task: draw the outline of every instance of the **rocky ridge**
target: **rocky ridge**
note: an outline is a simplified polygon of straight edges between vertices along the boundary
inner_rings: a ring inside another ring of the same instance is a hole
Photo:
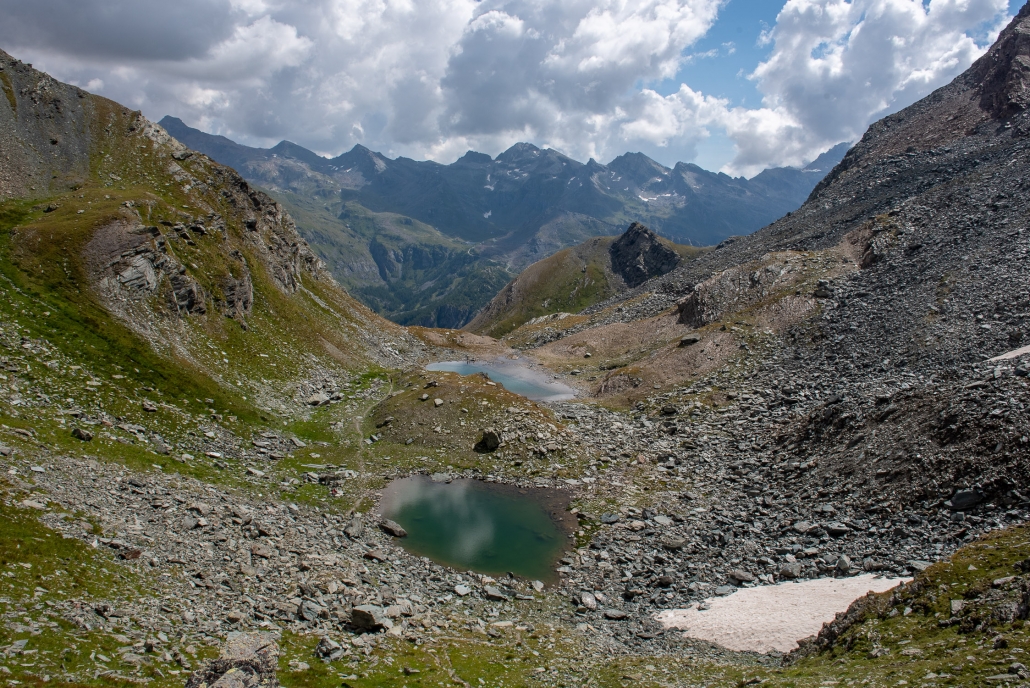
[[[671,240],[695,246],[713,244],[730,235],[750,233],[797,206],[847,149],[847,143],[833,148],[804,169],[781,168],[766,170],[750,180],[713,173],[682,162],[671,170],[638,153],[624,154],[606,166],[591,160],[586,165],[554,151],[520,143],[495,158],[471,151],[451,165],[391,158],[361,146],[330,160],[285,140],[270,150],[250,148],[192,128],[172,116],[160,121],[184,143],[235,169],[287,205],[305,237],[344,284],[370,307],[402,324],[447,327],[464,327],[515,272],[589,237],[619,234],[632,220],[644,222]]]

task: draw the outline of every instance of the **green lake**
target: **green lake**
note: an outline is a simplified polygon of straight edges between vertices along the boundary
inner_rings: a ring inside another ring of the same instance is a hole
[[[524,488],[464,479],[438,483],[422,475],[394,480],[384,491],[380,508],[382,515],[399,523],[409,534],[396,542],[409,551],[459,570],[471,570],[495,576],[511,573],[529,579],[552,580],[557,561],[568,546],[568,534],[575,523],[575,517],[567,512],[568,497],[556,489]]]

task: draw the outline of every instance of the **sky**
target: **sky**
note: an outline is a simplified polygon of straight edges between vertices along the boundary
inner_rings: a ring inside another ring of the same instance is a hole
[[[520,140],[556,149],[576,159],[606,162],[625,152],[640,151],[668,166],[684,161],[748,178],[768,167],[805,164],[836,143],[858,140],[871,122],[908,105],[953,79],[982,54],[1023,3],[1015,0],[242,0],[0,0],[0,48],[56,77],[142,111],[153,121],[170,114],[197,128],[257,147],[287,139],[330,157],[360,144],[388,155],[451,162],[470,149],[496,155]]]

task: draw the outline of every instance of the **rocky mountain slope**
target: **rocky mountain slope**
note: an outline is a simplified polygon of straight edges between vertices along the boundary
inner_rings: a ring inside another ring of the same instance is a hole
[[[659,237],[642,225],[634,223],[620,237],[599,237],[559,252],[532,265],[504,287],[463,329],[498,338],[532,320],[567,316],[672,270],[683,260],[689,260],[705,250],[674,243]]]
[[[723,245],[628,293],[558,322],[525,326],[507,336],[559,369],[575,369],[593,381],[592,394],[672,407],[709,387],[743,400],[722,432],[726,442],[753,461],[765,454],[771,463],[754,475],[759,482],[800,465],[795,488],[853,501],[867,509],[940,503],[958,488],[974,490],[978,499],[1022,500],[1016,488],[1027,474],[1030,446],[1024,428],[1026,359],[994,359],[1028,344],[1028,208],[1024,202],[1028,156],[1028,114],[1019,105],[1025,97],[1026,9],[989,52],[953,83],[903,111],[877,122],[797,212],[754,234]],[[783,426],[765,413],[788,408],[804,420]],[[689,425],[687,443],[696,432],[711,439],[710,427]]]
[[[84,328],[115,351],[115,340],[133,339],[170,357],[166,365],[187,366],[188,373],[243,400],[242,393],[277,396],[283,391],[267,380],[268,393],[227,381],[241,376],[253,378],[249,366],[270,340],[293,341],[292,359],[277,364],[296,372],[310,355],[331,361],[333,351],[348,351],[338,365],[360,369],[398,355],[388,349],[407,335],[346,295],[296,231],[293,220],[267,194],[254,190],[236,173],[187,148],[137,113],[52,79],[3,54],[3,81],[9,97],[0,118],[0,131],[5,139],[4,171],[0,197],[5,203],[7,279],[40,302],[37,307],[63,313],[59,322],[37,324],[63,334],[62,327]],[[209,349],[235,348],[234,362],[226,364]]]
[[[189,127],[177,118],[165,117],[160,123],[185,144],[239,170],[247,179],[271,191],[297,219],[300,230],[349,290],[382,314],[400,323],[450,327],[463,326],[517,271],[565,247],[592,237],[617,234],[633,221],[642,221],[673,241],[696,246],[714,244],[731,235],[750,233],[799,206],[815,185],[848,150],[843,143],[801,170],[785,168],[767,170],[750,180],[712,173],[686,163],[669,169],[638,153],[622,155],[606,166],[591,161],[584,165],[557,152],[519,143],[494,159],[472,151],[449,166],[400,158],[393,160],[361,146],[330,160],[285,140],[271,149],[251,148]],[[384,253],[354,224],[357,215],[388,229],[397,245]],[[408,252],[423,257],[413,264],[402,260]]]

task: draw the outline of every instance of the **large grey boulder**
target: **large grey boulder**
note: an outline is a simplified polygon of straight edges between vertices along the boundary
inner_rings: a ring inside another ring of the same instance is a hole
[[[351,615],[351,625],[359,630],[369,632],[375,632],[384,629],[392,628],[393,624],[382,607],[375,605],[361,605],[353,608]]]
[[[961,511],[972,508],[980,503],[983,499],[982,493],[974,489],[968,489],[966,490],[960,490],[955,493],[951,499],[949,504],[951,509],[955,511]]]
[[[500,445],[502,440],[499,432],[491,428],[484,430],[480,439],[474,447],[475,451],[480,452],[494,452]]]
[[[382,519],[379,524],[380,529],[393,537],[402,538],[407,536],[406,530],[399,524],[389,519]]]
[[[185,688],[276,688],[280,685],[276,674],[280,649],[271,633],[230,633],[219,657],[192,674]]]

